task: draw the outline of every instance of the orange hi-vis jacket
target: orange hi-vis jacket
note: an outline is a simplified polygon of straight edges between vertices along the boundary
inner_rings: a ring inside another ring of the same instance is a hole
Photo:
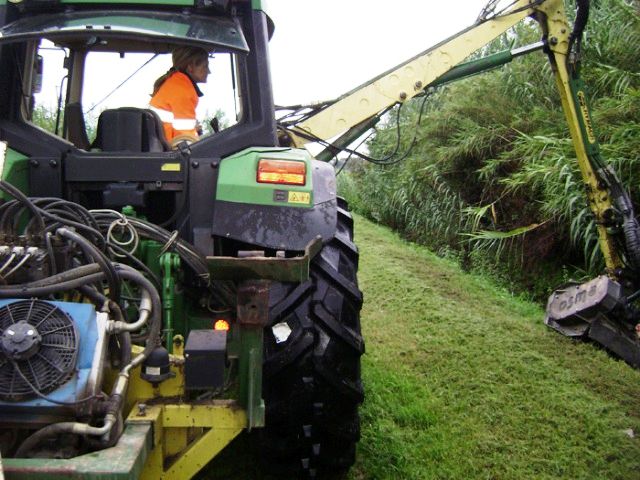
[[[187,74],[176,70],[162,84],[149,103],[150,109],[156,113],[162,121],[166,138],[169,142],[178,135],[189,135],[197,137],[196,126],[196,107],[201,93],[195,84]]]

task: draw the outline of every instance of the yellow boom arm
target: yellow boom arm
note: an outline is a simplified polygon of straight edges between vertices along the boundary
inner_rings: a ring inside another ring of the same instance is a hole
[[[600,245],[609,273],[623,266],[606,227],[606,217],[612,208],[611,185],[602,181],[604,172],[592,161],[587,150],[591,145],[597,150],[597,142],[593,133],[584,94],[573,86],[567,60],[571,42],[571,29],[567,20],[562,0],[518,0],[508,7],[488,18],[479,20],[476,24],[344,95],[331,104],[313,113],[307,114],[303,120],[286,129],[294,146],[301,147],[318,139],[325,141],[341,136],[354,127],[376,118],[392,106],[406,101],[421,93],[475,52],[524,19],[533,18],[540,24],[546,49],[551,63],[574,145],[579,166],[586,188],[590,204],[597,220]]]

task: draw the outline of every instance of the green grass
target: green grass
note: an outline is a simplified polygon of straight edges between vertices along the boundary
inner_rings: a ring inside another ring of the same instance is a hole
[[[548,330],[542,323],[543,311],[538,306],[518,299],[492,285],[487,279],[461,272],[455,264],[439,258],[423,248],[406,243],[389,231],[357,217],[356,238],[361,250],[360,285],[366,297],[361,321],[368,348],[362,366],[367,396],[362,410],[363,433],[353,479],[490,478],[494,479],[557,478],[630,479],[640,477],[640,439],[630,439],[623,430],[640,431],[640,374],[593,346],[570,341]]]
[[[362,363],[367,398],[362,408],[362,433],[357,462],[348,479],[635,479],[640,477],[640,438],[631,438],[623,431],[630,429],[640,434],[640,373],[592,345],[573,342],[547,329],[542,322],[543,310],[537,305],[515,298],[484,278],[464,273],[452,262],[437,257],[424,248],[405,242],[392,232],[356,216],[356,239],[361,252],[359,280],[365,299],[361,322],[368,348]],[[203,478],[260,478],[251,459],[250,439],[241,436],[221,458],[216,460]]]

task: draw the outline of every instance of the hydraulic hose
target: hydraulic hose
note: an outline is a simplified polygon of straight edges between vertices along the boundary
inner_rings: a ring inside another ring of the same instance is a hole
[[[2,215],[0,218],[0,230],[5,233],[15,234],[14,222],[10,221],[13,219],[23,210],[24,206],[20,201],[15,200],[10,202],[7,202],[6,207],[3,211]],[[33,220],[33,217],[29,222],[30,224]]]
[[[115,318],[115,323],[122,322],[126,323],[123,312],[119,305],[89,285],[83,285],[77,289],[99,307],[101,311],[106,313],[111,317]],[[120,331],[116,334],[117,342],[112,342],[112,348],[117,351],[119,357],[119,362],[116,366],[127,365],[131,360],[131,349],[132,343],[129,331]]]
[[[614,199],[615,206],[622,216],[622,229],[624,237],[624,243],[626,250],[626,255],[629,266],[635,270],[640,269],[640,225],[635,217],[634,207],[630,197],[614,173],[610,173],[608,181],[610,191]]]
[[[640,268],[640,226],[635,218],[631,217],[624,219],[623,228],[628,259],[634,269]]]
[[[128,332],[122,332],[116,335],[119,343],[120,357],[120,365],[128,365],[131,361],[131,353],[132,345],[131,334]]]
[[[27,453],[45,439],[55,435],[66,433],[80,435],[103,436],[108,434],[117,421],[117,417],[111,413],[107,413],[102,427],[93,427],[86,423],[74,422],[63,422],[49,425],[35,432],[24,441],[17,450],[15,454],[15,458],[24,458]]]
[[[590,5],[589,0],[577,0],[576,5],[576,17],[574,23],[573,29],[571,35],[571,40],[574,41],[582,36],[584,30],[587,24],[589,15]]]
[[[156,347],[159,340],[162,326],[162,304],[160,296],[158,292],[150,281],[139,272],[128,265],[120,264],[116,264],[120,278],[132,281],[140,286],[148,295],[148,301],[150,304],[149,329],[149,336],[146,343],[145,349],[141,355],[147,356],[152,349]]]
[[[101,311],[108,313],[110,317],[114,317],[116,321],[125,321],[124,315],[119,305],[89,285],[84,285],[77,288],[81,293],[92,301],[96,306],[100,307]]]
[[[33,203],[30,199],[25,196],[22,192],[12,185],[4,180],[0,180],[0,190],[4,191],[18,200],[25,205],[36,219],[38,230],[44,234],[45,226],[44,220],[40,211]]]
[[[119,304],[120,292],[120,284],[117,272],[113,267],[113,265],[97,247],[82,236],[64,227],[57,229],[56,233],[61,236],[76,243],[81,247],[88,259],[91,259],[100,265],[105,273],[109,288],[109,297]]]
[[[100,272],[73,279],[53,285],[39,286],[32,287],[28,284],[12,286],[4,286],[0,287],[0,298],[21,298],[44,297],[56,293],[77,288],[88,283],[94,283],[104,279],[105,276],[103,272]]]

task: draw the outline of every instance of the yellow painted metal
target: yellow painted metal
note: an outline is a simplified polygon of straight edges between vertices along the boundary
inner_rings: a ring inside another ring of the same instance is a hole
[[[307,120],[296,125],[296,129],[302,130],[324,140],[328,140],[372,117],[398,102],[403,102],[422,92],[424,87],[464,60],[475,51],[484,46],[532,13],[533,9],[527,8],[530,0],[519,0],[499,17],[474,26],[442,43],[437,48],[431,49],[400,65],[377,78],[357,88],[340,98],[336,103],[312,116]],[[296,147],[302,147],[310,141],[294,134],[293,140]]]
[[[242,430],[242,428],[219,430],[221,429],[211,428],[201,437],[184,453],[173,463],[161,478],[174,480],[183,479],[190,479],[199,471],[239,434]]]
[[[173,340],[173,355],[180,357],[184,357],[184,350],[185,340],[183,336],[178,334],[179,335],[174,335]]]
[[[178,454],[186,448],[188,444],[189,433],[187,428],[171,428],[170,431],[166,431],[164,437],[163,454],[165,458],[171,457]]]
[[[163,413],[163,425],[166,427],[208,427],[215,426],[218,428],[228,428],[245,427],[247,424],[246,412],[241,408],[237,404],[234,400],[216,400],[203,404],[179,404],[165,405]]]
[[[612,206],[610,197],[606,187],[600,183],[589,160],[585,146],[585,142],[580,127],[580,118],[584,121],[590,134],[588,140],[591,144],[596,142],[586,104],[579,112],[573,99],[572,88],[570,84],[570,74],[567,68],[567,59],[571,29],[565,14],[563,2],[559,0],[551,0],[541,5],[538,10],[545,15],[538,19],[544,31],[548,32],[549,46],[551,52],[550,59],[565,115],[569,128],[577,158],[577,162],[584,182],[590,206],[596,218],[599,243],[609,273],[623,266],[622,262],[616,251],[613,240],[603,224],[603,214]],[[578,92],[578,97],[584,98],[584,92]]]
[[[190,479],[208,463],[248,425],[246,411],[240,408],[234,400],[215,400],[202,404],[160,404],[141,407],[137,403],[127,421],[132,422],[149,422],[154,424],[154,448],[147,460],[142,476],[142,480],[175,480]]]
[[[161,478],[163,471],[163,436],[157,432],[163,432],[162,419],[162,406],[158,405],[145,407],[143,411],[137,407],[132,412],[127,419],[127,423],[153,423],[153,448],[146,460],[144,468],[141,476],[141,480],[155,480]]]

